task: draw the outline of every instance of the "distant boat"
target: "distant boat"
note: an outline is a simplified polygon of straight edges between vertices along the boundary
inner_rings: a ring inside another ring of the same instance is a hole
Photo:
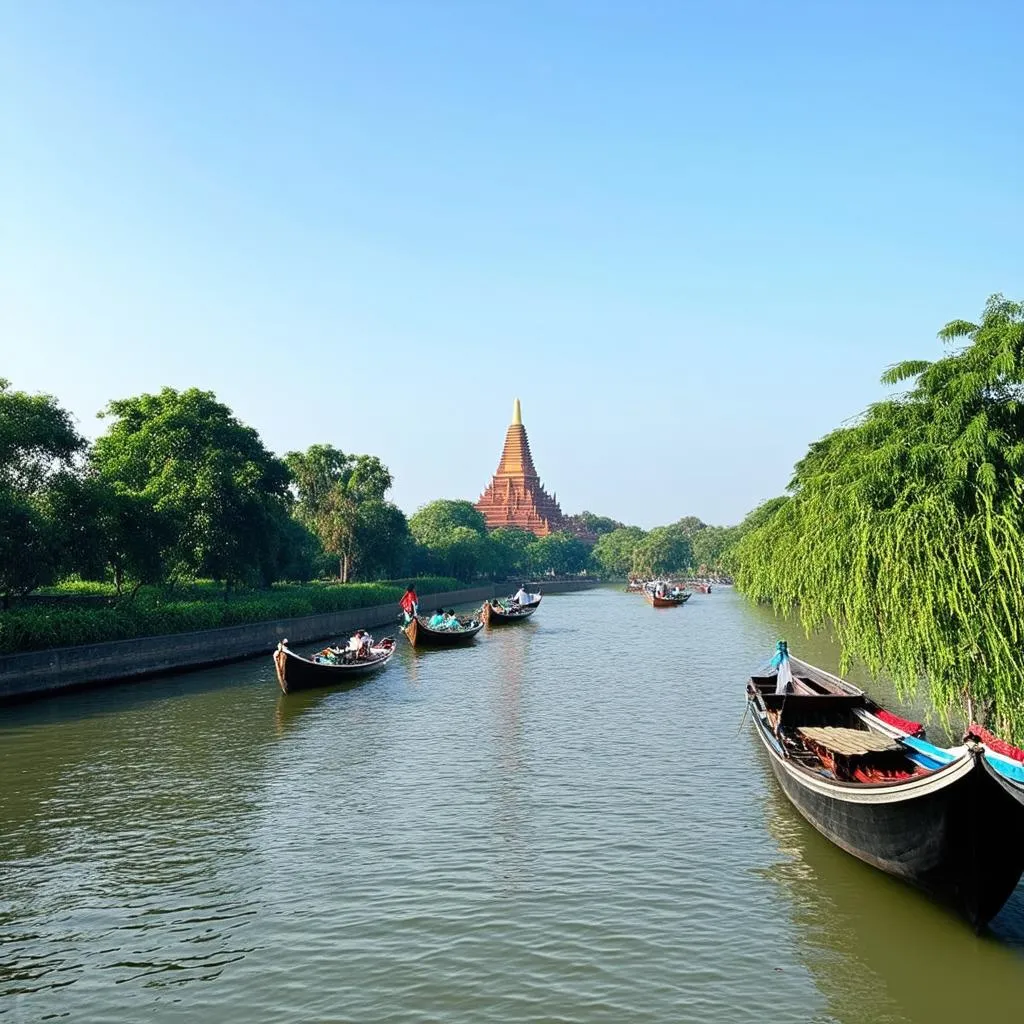
[[[367,675],[382,669],[391,660],[397,646],[391,637],[383,639],[370,647],[368,657],[346,656],[346,652],[336,649],[330,649],[308,658],[296,654],[289,649],[287,639],[282,640],[273,654],[273,659],[280,688],[285,694],[312,688],[342,685],[354,685]]]
[[[469,645],[484,626],[482,621],[459,630],[433,629],[426,625],[422,618],[416,617],[403,627],[403,631],[413,647],[449,647]]]
[[[536,602],[514,608],[503,606],[491,601],[485,602],[481,611],[481,619],[489,626],[509,624],[523,621],[531,617],[536,611],[540,603],[539,597]]]
[[[680,592],[673,596],[660,596],[650,590],[644,590],[644,597],[656,608],[662,608],[675,607],[684,604],[691,596],[690,592]]]
[[[773,772],[785,795],[812,826],[848,853],[914,885],[958,910],[978,930],[985,926],[1009,898],[1024,871],[1024,787],[1015,791],[992,767],[982,745],[975,742],[947,750],[923,741],[919,724],[905,721],[879,707],[861,690],[839,678],[789,656],[783,643],[768,673],[752,676],[745,687],[757,734],[767,752]]]

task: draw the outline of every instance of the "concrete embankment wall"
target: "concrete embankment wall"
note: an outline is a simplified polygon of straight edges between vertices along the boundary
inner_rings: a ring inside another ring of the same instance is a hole
[[[207,666],[270,653],[285,636],[294,645],[346,635],[357,628],[397,627],[398,612],[395,603],[303,617],[273,620],[223,628],[6,655],[0,655],[0,701],[27,699],[78,687],[146,677]],[[425,611],[442,606],[478,604],[495,596],[495,585],[491,584],[438,594],[421,595],[421,606]],[[592,588],[597,584],[570,581],[540,585],[546,595]]]

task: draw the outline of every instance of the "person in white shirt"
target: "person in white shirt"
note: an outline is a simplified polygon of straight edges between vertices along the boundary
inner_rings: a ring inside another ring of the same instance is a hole
[[[522,606],[530,603],[531,599],[531,595],[525,591],[524,587],[521,585],[518,591],[513,595],[512,599],[513,603]]]

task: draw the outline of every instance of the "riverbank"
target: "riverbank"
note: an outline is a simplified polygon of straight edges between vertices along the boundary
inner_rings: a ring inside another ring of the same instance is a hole
[[[270,653],[282,638],[298,645],[346,634],[357,628],[375,629],[395,625],[397,617],[395,602],[362,608],[248,623],[228,627],[42,650],[0,656],[0,702],[21,701],[84,687],[148,678],[173,672],[185,671]],[[479,604],[507,591],[503,585],[488,584],[477,587],[419,595],[422,607]],[[530,589],[541,589],[544,594],[570,593],[597,587],[597,582],[575,580],[559,582],[529,584]]]

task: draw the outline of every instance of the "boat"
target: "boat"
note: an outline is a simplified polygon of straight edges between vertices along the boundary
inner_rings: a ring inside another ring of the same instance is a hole
[[[387,637],[370,646],[368,657],[353,657],[340,648],[327,648],[307,658],[294,653],[288,647],[288,639],[282,639],[272,656],[280,689],[286,694],[308,689],[357,683],[364,677],[383,668],[391,660],[396,648],[394,638]]]
[[[485,602],[481,610],[481,618],[484,623],[490,626],[509,624],[523,621],[531,617],[536,611],[540,602],[514,608],[491,601]]]
[[[409,623],[402,627],[407,638],[413,647],[450,647],[467,645],[472,642],[483,627],[483,621],[478,621],[460,630],[433,629],[428,626],[422,617],[415,617]]]
[[[679,590],[672,592],[667,591],[663,596],[658,594],[654,584],[646,584],[643,593],[646,600],[657,608],[675,607],[684,604],[692,596],[691,592]]]
[[[885,720],[916,726],[885,711],[856,686],[790,656],[782,641],[769,670],[747,681],[747,698],[757,735],[768,755],[774,775],[787,798],[812,826],[851,855],[915,886],[958,911],[979,931],[996,915],[1015,888],[1024,870],[1024,787],[1016,791],[990,764],[984,745],[971,740],[957,748],[939,748]]]

